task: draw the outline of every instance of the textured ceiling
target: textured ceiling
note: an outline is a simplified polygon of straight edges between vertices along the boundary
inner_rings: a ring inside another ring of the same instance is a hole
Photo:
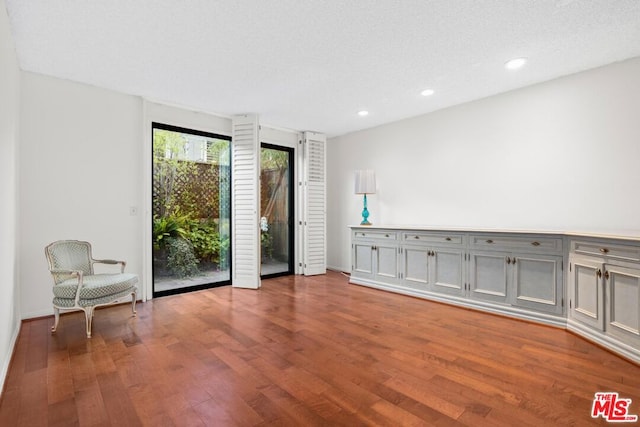
[[[334,136],[417,115],[617,61],[640,56],[640,0],[522,0],[518,1],[486,0],[334,0],[137,0],[80,1],[76,0],[5,0],[21,69],[85,83],[208,112],[226,115],[250,112],[259,113],[262,123],[297,130],[314,130]],[[504,61],[521,55],[530,58],[527,66],[515,72],[503,69]],[[436,90],[432,97],[423,97],[418,93],[427,87]],[[365,108],[371,114],[360,118],[356,113]]]

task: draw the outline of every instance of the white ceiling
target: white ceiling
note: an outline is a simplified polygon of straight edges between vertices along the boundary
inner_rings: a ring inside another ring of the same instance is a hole
[[[20,67],[25,70],[94,85],[217,114],[258,113],[263,124],[298,130],[313,130],[334,136],[425,113],[628,58],[640,56],[640,1],[636,0],[325,0],[136,0],[6,0]],[[528,56],[528,65],[517,71],[506,71],[502,65],[510,58]],[[422,97],[419,92],[428,87],[436,91],[432,97]],[[365,108],[371,114],[360,118],[356,113]]]

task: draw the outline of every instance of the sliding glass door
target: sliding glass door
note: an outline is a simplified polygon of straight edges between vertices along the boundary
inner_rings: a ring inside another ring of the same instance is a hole
[[[264,143],[261,146],[261,173],[260,177],[261,193],[261,277],[267,277],[288,274],[293,274],[294,258],[293,187],[293,149]]]
[[[158,296],[211,287],[230,283],[230,173],[230,137],[157,123],[153,123],[153,157],[152,202],[153,224],[153,295]]]

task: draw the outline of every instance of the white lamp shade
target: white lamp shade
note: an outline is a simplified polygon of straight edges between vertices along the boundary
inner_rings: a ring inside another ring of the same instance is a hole
[[[376,191],[376,187],[375,174],[373,170],[359,170],[355,172],[355,194],[374,194]]]

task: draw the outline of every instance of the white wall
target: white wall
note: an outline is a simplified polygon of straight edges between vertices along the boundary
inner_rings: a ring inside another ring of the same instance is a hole
[[[142,151],[142,102],[140,98],[24,71],[22,75],[20,158],[19,176],[20,248],[19,249],[22,317],[27,318],[51,314],[52,282],[45,259],[44,248],[48,243],[60,239],[78,239],[92,242],[94,258],[111,258],[127,260],[127,272],[142,273],[142,216],[139,212],[141,207],[143,174]],[[130,207],[137,207],[138,215],[130,215]]]
[[[2,392],[14,344],[18,333],[20,316],[19,303],[17,252],[17,161],[18,151],[20,74],[13,40],[11,34],[4,0],[0,0],[0,77],[0,137],[0,296],[0,356],[0,393]]]
[[[331,139],[328,143],[328,264],[337,269],[350,271],[350,244],[347,226],[360,223],[363,197],[353,194],[354,170],[373,169],[376,173],[378,192],[369,197],[370,220],[375,224],[418,225],[587,231],[640,236],[640,199],[637,194],[640,176],[640,57],[418,117]]]

